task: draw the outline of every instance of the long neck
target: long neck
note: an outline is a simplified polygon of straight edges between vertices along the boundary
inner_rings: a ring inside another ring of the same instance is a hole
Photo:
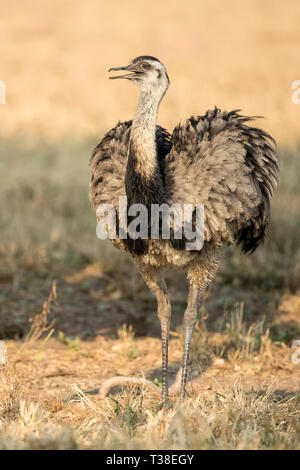
[[[150,92],[142,92],[139,101],[135,116],[132,123],[131,136],[130,140],[131,142],[131,151],[134,152],[136,160],[136,171],[145,176],[146,177],[151,177],[155,170],[157,164],[156,145],[156,122],[159,103],[158,99]]]
[[[125,182],[126,186],[126,192],[129,204],[138,203],[148,204],[153,203],[160,203],[163,196],[163,188],[162,177],[159,166],[156,143],[156,124],[157,114],[161,96],[156,96],[152,91],[142,91],[134,119],[133,119],[131,131],[127,166]]]

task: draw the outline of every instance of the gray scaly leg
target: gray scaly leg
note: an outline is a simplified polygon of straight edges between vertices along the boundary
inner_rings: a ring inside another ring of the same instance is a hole
[[[168,398],[168,344],[170,323],[171,311],[171,306],[166,284],[163,276],[162,269],[140,263],[135,261],[140,272],[149,288],[155,292],[157,301],[157,312],[161,325],[162,356],[162,378],[163,382],[162,389],[162,397],[165,405]]]
[[[165,285],[160,285],[160,289],[157,289],[156,294],[158,306],[158,316],[160,320],[161,324],[162,355],[162,381],[163,379],[162,388],[162,397],[166,405],[168,397],[168,342],[169,338],[170,318],[171,314],[170,301],[166,289]]]
[[[217,272],[222,251],[220,250],[214,250],[207,258],[205,264],[196,266],[188,271],[189,289],[189,293],[187,307],[184,316],[184,345],[183,364],[180,400],[182,401],[185,396],[185,389],[186,385],[190,350],[193,330],[196,322],[198,301],[201,296],[210,283],[214,278]]]
[[[196,322],[197,310],[197,304],[199,293],[199,287],[191,284],[190,288],[188,300],[188,304],[184,316],[184,348],[183,359],[182,374],[181,385],[180,402],[185,398],[185,389],[187,380],[187,376],[189,361],[189,356],[190,352],[192,335],[194,327]]]

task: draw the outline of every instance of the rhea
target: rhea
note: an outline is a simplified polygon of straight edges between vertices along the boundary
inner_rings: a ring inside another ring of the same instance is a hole
[[[253,118],[240,115],[238,110],[227,112],[217,108],[208,111],[202,116],[191,117],[176,127],[171,135],[156,123],[159,105],[169,86],[170,81],[165,66],[157,58],[150,56],[138,56],[128,66],[111,68],[108,72],[121,71],[122,74],[111,76],[110,79],[125,79],[140,87],[140,96],[133,121],[120,122],[104,136],[93,152],[90,163],[91,169],[90,197],[95,213],[100,204],[112,204],[118,213],[119,196],[127,196],[128,207],[137,203],[145,205],[149,210],[153,204],[202,204],[204,208],[204,243],[201,249],[191,250],[186,249],[188,239],[177,240],[172,232],[169,240],[163,238],[160,233],[158,239],[135,237],[117,238],[110,240],[117,248],[128,253],[150,289],[155,292],[157,301],[157,312],[161,327],[162,355],[162,396],[165,403],[168,396],[168,345],[171,311],[171,305],[164,277],[164,269],[186,271],[189,287],[187,306],[183,316],[184,330],[184,342],[180,392],[180,400],[185,397],[192,334],[197,318],[197,305],[203,293],[215,276],[225,247],[231,244],[240,244],[243,253],[251,253],[263,242],[270,217],[270,204],[274,189],[278,182],[278,159],[275,148],[275,141],[268,133],[249,124]]]

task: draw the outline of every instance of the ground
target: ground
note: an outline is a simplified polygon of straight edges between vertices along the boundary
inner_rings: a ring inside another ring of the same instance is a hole
[[[128,263],[123,264],[120,276],[132,275],[135,288],[132,296],[121,292],[127,285],[117,282],[111,272],[105,272],[99,262],[54,281],[39,278],[30,273],[20,276],[18,288],[13,288],[9,279],[2,279],[2,306],[15,315],[2,317],[1,334],[6,340],[9,364],[1,370],[2,401],[1,406],[2,426],[0,444],[3,448],[125,448],[132,447],[150,448],[158,436],[164,448],[299,448],[299,435],[300,366],[293,363],[291,347],[276,336],[292,334],[300,319],[300,295],[285,295],[279,302],[269,303],[267,294],[244,291],[242,297],[257,306],[268,304],[264,318],[254,312],[245,314],[244,304],[233,301],[231,308],[220,306],[220,290],[227,302],[226,289],[220,282],[209,291],[199,312],[199,319],[193,339],[191,378],[188,387],[188,398],[183,408],[177,408],[178,395],[171,397],[169,409],[162,411],[160,395],[146,387],[130,389],[114,387],[106,398],[99,393],[103,381],[115,375],[145,377],[160,386],[161,348],[154,299]],[[174,301],[170,347],[170,382],[174,381],[181,359],[183,343],[181,321],[185,288],[181,275],[169,276],[171,294]],[[170,429],[179,423],[189,430],[170,434]],[[196,412],[201,420],[201,428],[196,428],[192,418]],[[147,438],[142,434],[145,429],[150,430]],[[228,430],[233,428],[237,430],[228,435]],[[154,428],[160,422],[160,430]],[[278,323],[271,317],[275,314]]]

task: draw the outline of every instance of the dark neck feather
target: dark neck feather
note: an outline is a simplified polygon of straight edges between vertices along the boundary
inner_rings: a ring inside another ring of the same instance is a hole
[[[158,160],[156,142],[156,120],[160,97],[155,95],[150,91],[140,93],[141,94],[135,117],[132,123],[125,182],[128,207],[129,206],[136,203],[143,204],[150,209],[151,204],[160,204],[164,202],[164,188]]]
[[[151,169],[151,173],[148,174],[142,171],[140,167],[140,158],[141,156],[138,149],[134,149],[132,143],[130,142],[125,182],[127,199],[128,206],[138,203],[143,204],[150,210],[152,204],[162,204],[165,198],[162,177],[160,170],[157,155],[156,157],[155,166]]]

